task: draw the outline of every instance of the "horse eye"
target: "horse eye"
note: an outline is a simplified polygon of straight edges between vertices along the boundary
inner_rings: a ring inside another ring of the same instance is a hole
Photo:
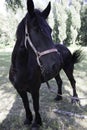
[[[43,32],[43,29],[41,27],[41,32]]]
[[[41,32],[45,31],[41,28],[41,30],[40,28]]]

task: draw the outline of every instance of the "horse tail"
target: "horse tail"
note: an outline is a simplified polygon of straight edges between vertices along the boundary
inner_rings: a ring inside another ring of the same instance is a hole
[[[77,63],[81,62],[82,60],[83,54],[82,56],[82,51],[83,50],[79,49],[75,51],[74,51],[72,55],[72,59],[74,64]]]

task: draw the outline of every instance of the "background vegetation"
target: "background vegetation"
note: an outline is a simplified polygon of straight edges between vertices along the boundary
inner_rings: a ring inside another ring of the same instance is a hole
[[[48,21],[53,30],[52,37],[53,35],[53,40],[56,42],[64,43],[66,45],[76,44],[84,46],[87,46],[87,5],[86,3],[85,5],[83,0],[69,0],[71,1],[65,0],[60,0],[62,1],[57,0],[53,0],[51,1],[52,5],[52,8]],[[0,47],[4,47],[10,45],[8,46],[13,46],[14,44],[15,38],[15,34],[18,22],[23,18],[26,12],[26,1],[16,0],[6,0],[3,5],[4,5],[3,12],[1,9],[0,12]],[[36,0],[33,2],[35,3],[35,7],[40,7],[44,8],[47,5],[48,1],[49,0],[45,1],[46,0],[42,1]],[[43,5],[42,7],[42,3],[43,1]]]

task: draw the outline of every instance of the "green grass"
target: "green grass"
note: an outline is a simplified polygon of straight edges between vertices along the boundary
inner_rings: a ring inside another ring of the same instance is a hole
[[[71,100],[67,98],[65,98],[60,102],[54,102],[55,94],[50,92],[47,87],[46,84],[42,84],[40,91],[40,112],[42,117],[43,123],[43,128],[42,126],[41,130],[87,130],[87,120],[85,119],[82,120],[75,117],[71,117],[60,114],[56,114],[51,111],[56,108],[61,110],[73,112],[80,114],[87,115],[87,100],[81,100],[81,103],[82,107],[81,107],[77,105],[73,105],[71,104]],[[0,51],[0,130],[28,130],[31,128],[27,126],[24,126],[23,122],[25,118],[25,113],[21,99],[12,86],[8,79],[9,66],[10,66],[11,53],[9,52],[2,51],[1,53]],[[77,92],[80,98],[81,97],[86,97],[87,99],[87,52],[85,48],[84,50],[85,56],[83,61],[82,62],[75,65],[74,74],[76,80]],[[72,89],[70,84],[64,72],[62,70],[61,72],[61,76],[63,80],[63,94],[73,95],[72,94]],[[56,91],[57,91],[57,86],[55,80],[51,80],[50,83],[51,87]],[[31,109],[33,109],[31,96],[29,94],[29,97]]]

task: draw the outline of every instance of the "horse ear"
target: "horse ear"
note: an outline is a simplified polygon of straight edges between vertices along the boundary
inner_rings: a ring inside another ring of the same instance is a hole
[[[34,4],[32,0],[27,0],[27,8],[28,12],[30,15],[32,17],[34,13]]]
[[[48,16],[50,12],[51,8],[51,2],[49,2],[48,6],[46,8],[42,13],[42,16],[46,19]]]

